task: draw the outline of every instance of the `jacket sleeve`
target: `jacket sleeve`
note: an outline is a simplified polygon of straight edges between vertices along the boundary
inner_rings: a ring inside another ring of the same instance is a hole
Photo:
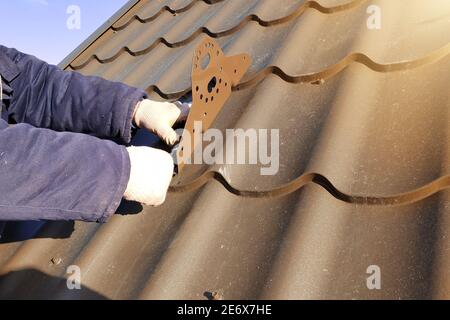
[[[47,128],[58,131],[69,131],[94,135],[103,138],[114,138],[123,143],[129,143],[131,139],[132,116],[136,105],[139,101],[146,97],[146,93],[142,89],[133,88],[121,83],[108,81],[99,77],[85,76],[75,72],[64,71],[57,67],[46,63],[33,56],[27,55],[16,50],[0,46],[0,51],[4,52],[18,67],[20,71],[19,75],[10,83],[14,93],[8,110],[9,118],[17,123],[27,123],[40,128]]]
[[[78,220],[104,222],[115,212],[120,203],[128,182],[130,171],[130,160],[125,147],[108,140],[103,140],[89,135],[66,132],[62,133],[47,129],[36,128],[27,124],[19,124],[9,127],[5,121],[0,120],[0,221],[27,220]]]

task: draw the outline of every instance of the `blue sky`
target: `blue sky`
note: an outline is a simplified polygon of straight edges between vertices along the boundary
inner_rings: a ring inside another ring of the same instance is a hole
[[[14,47],[21,51],[32,54],[52,64],[57,64],[125,4],[128,0],[0,0],[0,15],[1,33],[0,44],[9,47]],[[78,29],[73,23],[79,17],[74,10],[67,13],[68,8],[74,9],[79,8],[80,28]],[[72,27],[68,29],[67,20]]]

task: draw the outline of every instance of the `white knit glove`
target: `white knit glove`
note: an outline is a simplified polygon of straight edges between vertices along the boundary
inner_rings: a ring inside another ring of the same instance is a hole
[[[175,103],[151,101],[153,100],[145,99],[137,104],[134,114],[133,119],[136,125],[140,128],[144,128],[157,135],[168,145],[172,145],[176,143],[177,139],[177,135],[173,128],[174,124],[181,121],[186,120],[188,114],[190,109],[189,104],[177,102]]]
[[[171,155],[165,151],[148,147],[128,147],[127,150],[129,154],[131,165],[130,178],[124,196],[125,199],[142,203],[142,204],[156,206],[161,205],[165,200],[166,194],[173,175],[174,165]]]

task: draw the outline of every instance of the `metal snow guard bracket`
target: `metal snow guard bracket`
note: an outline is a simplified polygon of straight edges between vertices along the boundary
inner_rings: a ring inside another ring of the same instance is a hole
[[[201,141],[194,141],[194,121],[202,121],[202,131],[209,129],[227,100],[231,94],[233,87],[238,84],[241,79],[251,65],[251,57],[247,54],[240,54],[232,56],[225,56],[222,50],[217,42],[211,38],[206,37],[195,50],[193,59],[192,70],[192,106],[188,117],[185,126],[177,152],[178,173],[180,173],[186,163],[192,163],[191,159],[196,148],[200,147]]]

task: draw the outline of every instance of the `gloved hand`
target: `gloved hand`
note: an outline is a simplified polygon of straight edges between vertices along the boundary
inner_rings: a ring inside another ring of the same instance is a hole
[[[166,194],[173,175],[174,165],[172,157],[165,151],[148,147],[128,147],[127,150],[129,154],[131,166],[130,178],[124,196],[125,199],[142,203],[142,204],[156,206],[161,205],[165,200]]]
[[[186,120],[188,114],[190,109],[188,104],[178,102],[174,103],[153,101],[148,99],[143,99],[136,107],[133,119],[135,124],[140,128],[146,129],[153,133],[158,135],[166,144],[171,145],[175,144],[177,140],[176,132],[173,129],[174,124],[181,121]]]

